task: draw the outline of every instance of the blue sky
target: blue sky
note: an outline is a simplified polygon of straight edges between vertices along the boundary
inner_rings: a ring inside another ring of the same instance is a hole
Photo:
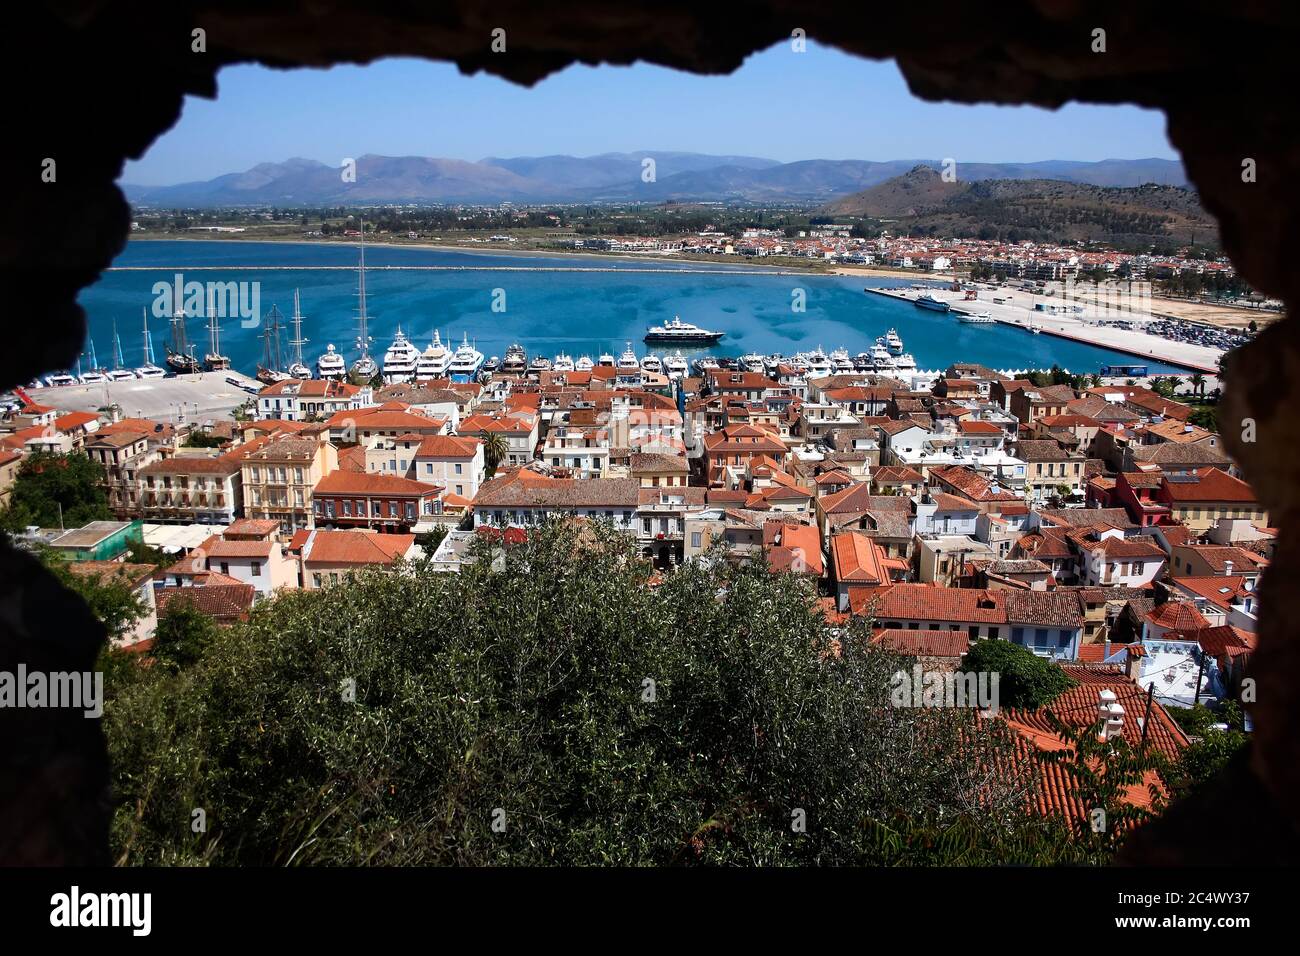
[[[912,96],[893,62],[868,61],[812,44],[801,54],[781,44],[753,56],[730,76],[702,77],[644,64],[627,67],[571,67],[529,89],[487,75],[463,76],[453,65],[415,60],[386,60],[364,67],[280,71],[250,66],[225,68],[219,76],[218,100],[187,99],[179,124],[157,141],[142,160],[128,164],[122,181],[144,185],[165,185],[241,171],[261,162],[303,156],[332,164],[364,154],[440,156],[474,161],[490,156],[580,155],[653,149],[765,156],[776,160],[942,158],[988,162],[1074,159],[1177,157],[1167,140],[1163,114],[1133,107],[1068,105],[1060,110],[927,103]]]

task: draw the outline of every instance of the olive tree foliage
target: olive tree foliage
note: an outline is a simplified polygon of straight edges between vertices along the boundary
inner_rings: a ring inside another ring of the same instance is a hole
[[[494,563],[485,544],[478,560],[457,574],[437,573],[422,562],[365,574],[320,591],[287,593],[259,606],[248,623],[224,631],[198,663],[174,673],[159,667],[111,692],[105,713],[116,781],[115,852],[123,863],[537,865],[942,863],[1057,862],[1074,852],[1057,827],[1027,813],[1034,774],[1012,770],[1005,729],[968,711],[889,707],[890,676],[912,663],[869,646],[865,625],[830,633],[807,581],[717,559],[688,563],[656,584],[632,544],[607,527],[554,525],[536,529]]]

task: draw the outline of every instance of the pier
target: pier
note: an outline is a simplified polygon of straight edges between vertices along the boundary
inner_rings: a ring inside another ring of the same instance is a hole
[[[1021,328],[1029,335],[1032,327],[1041,333],[1128,354],[1149,361],[1155,360],[1189,370],[1217,375],[1220,350],[1169,339],[1142,331],[1100,325],[1084,316],[1052,314],[1033,310],[1032,303],[1038,299],[1061,303],[1059,298],[1040,296],[1017,290],[997,293],[1031,304],[993,303],[991,291],[979,290],[977,300],[966,300],[963,293],[946,289],[928,288],[924,292],[949,303],[953,317],[967,310],[988,312],[997,323]],[[922,292],[909,288],[866,288],[869,293],[907,302],[913,302]],[[1138,325],[1155,320],[1151,314],[1125,314],[1125,320]]]
[[[137,379],[86,385],[82,384],[28,389],[33,401],[65,412],[86,410],[117,404],[125,417],[139,417],[176,422],[201,424],[207,421],[231,421],[230,413],[250,399],[262,385],[254,378],[234,370],[203,372],[151,379]]]

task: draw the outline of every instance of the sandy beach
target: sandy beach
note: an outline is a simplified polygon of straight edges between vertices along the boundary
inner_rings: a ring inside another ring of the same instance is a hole
[[[955,277],[949,272],[933,272],[873,266],[837,266],[829,271],[834,275],[853,276],[899,278],[920,281],[927,281],[951,283]]]

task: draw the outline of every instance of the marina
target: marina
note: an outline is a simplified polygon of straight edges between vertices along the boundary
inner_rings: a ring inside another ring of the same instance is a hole
[[[704,271],[680,268],[680,263],[635,262],[635,268],[604,265],[589,270],[573,257],[423,250],[365,244],[365,277],[360,276],[360,244],[309,244],[180,240],[129,243],[111,270],[80,296],[90,327],[86,346],[108,342],[146,308],[145,336],[171,330],[148,306],[155,281],[174,282],[175,272],[202,271],[216,280],[258,282],[264,316],[274,302],[287,314],[298,289],[302,331],[290,320],[281,328],[283,372],[298,359],[294,338],[303,337],[303,363],[318,377],[344,378],[358,364],[374,378],[398,330],[418,352],[417,371],[422,376],[449,371],[459,349],[468,346],[455,374],[471,375],[470,369],[518,370],[512,347],[524,349],[524,369],[539,355],[548,363],[567,355],[579,372],[587,361],[614,365],[626,342],[641,342],[650,329],[681,323],[724,336],[718,342],[652,342],[635,354],[655,353],[669,374],[668,359],[678,353],[692,371],[700,358],[805,354],[814,375],[834,370],[831,353],[842,349],[855,368],[867,365],[883,334],[885,350],[899,360],[887,333],[906,341],[915,369],[942,369],[956,361],[977,362],[991,368],[1048,368],[1054,364],[1082,373],[1141,359],[1155,375],[1193,368],[1174,348],[1167,359],[1134,347],[1132,333],[1118,328],[1072,337],[1050,334],[1028,336],[1011,321],[998,321],[999,308],[982,297],[972,311],[992,313],[992,324],[959,322],[957,313],[972,306],[934,285],[926,290],[956,306],[952,313],[915,307],[907,279],[877,279],[873,285],[894,295],[865,295],[859,278],[735,266]],[[264,327],[228,317],[221,320],[219,349],[233,368],[253,375],[265,358]],[[199,333],[205,316],[190,314],[190,335]],[[1062,320],[1043,316],[1044,331]],[[803,295],[803,309],[791,307],[797,292]],[[500,278],[486,273],[509,267]]]

